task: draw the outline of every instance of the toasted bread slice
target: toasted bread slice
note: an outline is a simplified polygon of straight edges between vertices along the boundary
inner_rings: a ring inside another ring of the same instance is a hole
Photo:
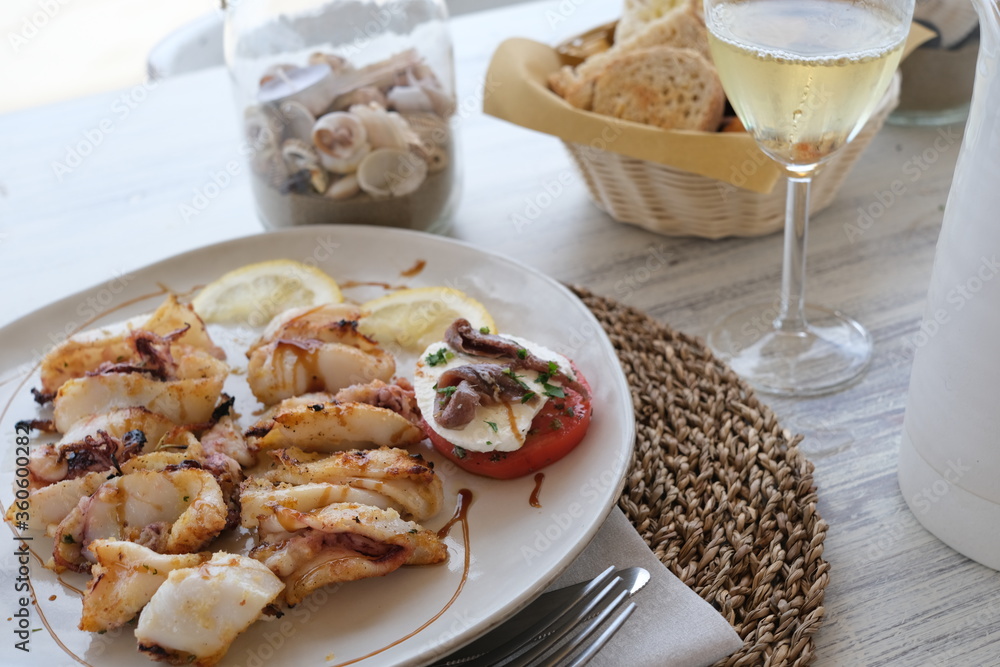
[[[571,67],[565,66],[550,75],[548,82],[551,89],[573,106],[585,110],[590,110],[592,102],[594,85],[596,77],[603,68],[591,68],[589,74],[586,69],[582,75]],[[580,65],[581,68],[594,57]]]
[[[613,51],[618,52],[631,51],[659,46],[671,46],[679,48],[688,48],[697,51],[711,61],[707,29],[701,18],[696,15],[690,6],[682,6],[671,11],[659,18],[644,25],[638,30],[622,41],[616,41]]]
[[[689,4],[689,0],[624,0],[623,15],[617,25],[615,33],[615,42],[619,43],[626,40],[642,31],[644,26],[666,15],[675,9]]]
[[[549,77],[549,87],[573,106],[585,110],[592,108],[595,83],[607,66],[623,53],[660,46],[670,46],[695,50],[711,62],[706,28],[689,4],[675,8],[648,24],[644,24],[641,30],[622,42],[618,42],[608,51],[592,55],[574,69],[570,67],[564,67]]]
[[[721,122],[725,103],[725,94],[714,67],[706,58],[694,50],[662,46],[619,54],[609,62],[595,81],[592,104],[592,110],[597,113],[669,129],[715,131]]]

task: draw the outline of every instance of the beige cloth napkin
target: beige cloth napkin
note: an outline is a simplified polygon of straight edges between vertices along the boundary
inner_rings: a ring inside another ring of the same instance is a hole
[[[631,598],[637,605],[637,609],[620,630],[589,665],[596,667],[699,667],[710,665],[741,648],[743,641],[725,619],[711,606],[685,585],[657,559],[622,512],[617,506],[612,511],[595,538],[567,570],[555,581],[551,590],[592,578],[612,564],[617,568],[639,566],[648,570],[652,576],[646,586]]]

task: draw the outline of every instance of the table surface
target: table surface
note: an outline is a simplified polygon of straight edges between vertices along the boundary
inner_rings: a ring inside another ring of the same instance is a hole
[[[803,446],[815,463],[820,512],[829,524],[825,555],[832,567],[824,624],[816,636],[819,665],[1000,665],[1000,575],[955,553],[921,528],[906,506],[896,484],[896,464],[915,333],[919,327],[934,249],[961,139],[961,127],[905,128],[886,126],[858,162],[831,207],[814,217],[809,239],[808,286],[810,300],[843,309],[865,323],[875,339],[876,351],[872,367],[861,383],[834,395],[804,400],[765,398],[788,429],[805,435]],[[79,288],[114,281],[149,263],[203,245],[260,231],[245,169],[222,189],[205,188],[230,161],[239,159],[236,115],[225,70],[217,68],[151,85],[0,116],[0,285],[4,285],[0,326]],[[613,18],[617,5],[567,0],[521,5],[459,17],[452,24],[456,52],[464,194],[450,235],[514,257],[563,281],[575,283],[644,310],[677,329],[701,336],[718,317],[747,301],[774,298],[780,279],[781,236],[716,241],[665,237],[617,223],[594,207],[558,140],[481,115],[482,84],[489,57],[502,39],[520,35],[551,43]],[[204,209],[186,219],[181,208],[207,192],[214,194]],[[562,193],[549,197],[545,187],[563,182]]]

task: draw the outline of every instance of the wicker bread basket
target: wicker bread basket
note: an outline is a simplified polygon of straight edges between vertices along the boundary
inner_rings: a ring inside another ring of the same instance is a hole
[[[766,194],[739,188],[725,182],[667,166],[592,147],[564,141],[571,158],[581,173],[595,204],[617,221],[633,224],[666,235],[688,235],[715,239],[730,236],[752,236],[768,234],[783,229],[785,209],[785,188],[781,183]],[[852,166],[882,126],[899,101],[900,77],[897,73],[872,116],[853,141],[836,153],[817,173],[812,183],[810,209],[815,213],[831,203]],[[733,165],[734,174],[755,169],[758,163],[748,157],[744,164]]]
[[[510,38],[499,45],[490,62],[483,104],[484,113],[517,125],[561,139],[584,180],[596,205],[617,221],[634,224],[665,235],[684,235],[711,238],[764,235],[783,229],[786,189],[778,165],[765,156],[747,133],[669,130],[602,115],[573,107],[549,88],[549,76],[566,65],[575,66],[591,55],[607,50],[613,44],[616,22],[610,22],[552,46],[524,38]],[[885,122],[899,101],[900,79],[898,72],[866,124],[852,142],[833,155],[814,175],[810,211],[817,212],[830,204],[854,164]],[[935,34],[917,24],[912,24],[902,57]]]

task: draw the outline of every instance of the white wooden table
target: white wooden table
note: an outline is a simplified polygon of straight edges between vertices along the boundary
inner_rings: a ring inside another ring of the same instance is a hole
[[[788,428],[806,435],[803,447],[814,455],[821,513],[830,525],[825,554],[833,567],[825,604],[829,615],[817,636],[819,665],[1000,665],[1000,574],[966,560],[924,531],[904,504],[896,483],[896,461],[911,359],[936,239],[961,138],[961,129],[884,128],[857,165],[833,205],[813,220],[809,252],[810,300],[840,308],[860,319],[876,338],[876,358],[864,381],[841,393],[813,400],[768,400]],[[239,159],[236,116],[225,71],[214,69],[158,84],[0,116],[0,326],[81,287],[104,283],[110,292],[136,268],[189,249],[262,230],[254,214],[246,171],[223,177],[228,162]],[[550,43],[612,18],[619,7],[585,0],[524,4],[461,17],[452,22],[457,56],[465,194],[451,234],[534,265],[561,280],[578,284],[645,310],[678,329],[700,336],[716,318],[746,301],[774,296],[780,274],[781,236],[717,241],[667,238],[616,223],[592,206],[559,141],[480,115],[482,77],[493,49],[506,36],[526,36]],[[887,207],[877,205],[897,180],[906,191]],[[185,221],[180,211],[205,195],[205,208]],[[544,196],[546,183],[569,182],[557,197]],[[513,218],[532,214],[532,224],[516,226]],[[863,210],[882,213],[858,224]]]

